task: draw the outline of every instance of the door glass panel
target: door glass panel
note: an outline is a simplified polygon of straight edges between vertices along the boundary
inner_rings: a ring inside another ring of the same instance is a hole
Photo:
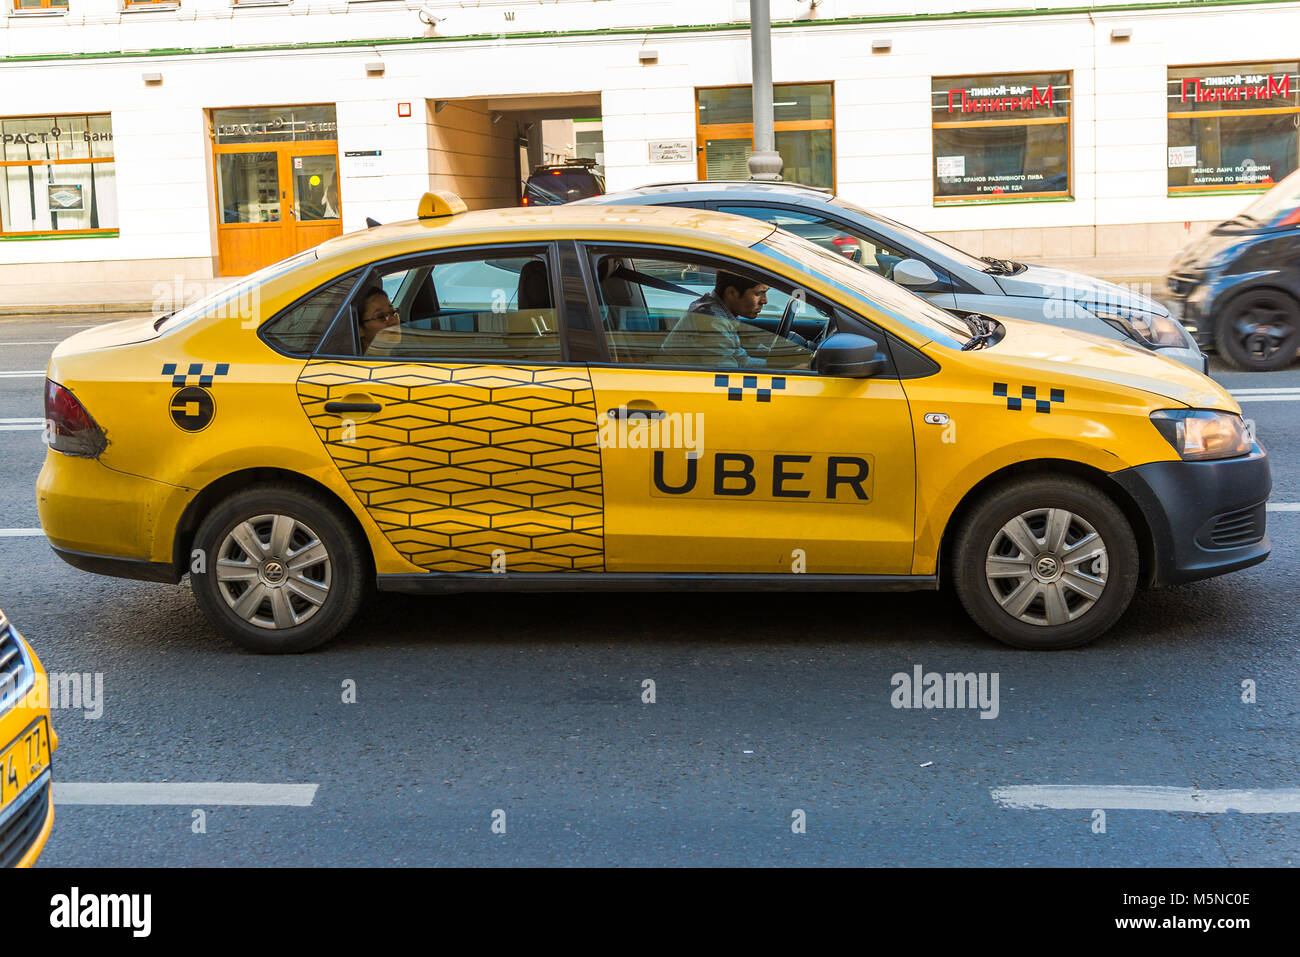
[[[832,165],[833,158],[831,129],[817,130],[776,131],[775,136],[775,146],[783,161],[782,177],[784,181],[823,188],[832,188],[834,184]]]
[[[339,216],[337,161],[335,155],[292,156],[294,215],[298,221],[337,220]]]
[[[748,206],[718,206],[719,211],[760,219],[817,244],[892,280],[893,266],[912,255],[894,247],[865,232],[848,228],[834,221],[812,214],[785,209]]]
[[[601,315],[613,362],[664,365],[711,369],[741,368],[810,369],[813,349],[810,341],[821,337],[828,327],[829,315],[797,295],[800,301],[790,304],[796,290],[751,283],[745,290],[752,297],[747,305],[737,304],[740,315],[726,306],[717,291],[717,272],[713,266],[687,260],[606,255],[597,260]],[[794,334],[784,339],[774,335],[788,304],[793,312]]]
[[[548,264],[541,255],[492,255],[481,258],[394,268],[378,274],[354,304],[360,328],[360,339],[364,355],[476,362],[512,363],[562,361],[562,350]]]
[[[747,161],[752,148],[750,137],[731,139],[705,139],[706,180],[747,180],[749,176]]]
[[[278,179],[277,154],[273,152],[217,154],[220,222],[224,224],[280,222],[280,188]]]

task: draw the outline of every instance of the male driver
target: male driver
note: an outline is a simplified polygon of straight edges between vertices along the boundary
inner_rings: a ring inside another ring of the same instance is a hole
[[[362,355],[366,353],[378,333],[398,323],[400,319],[399,313],[392,305],[388,297],[378,286],[367,289],[359,303],[359,317],[358,322]]]
[[[714,289],[693,302],[665,339],[661,348],[666,357],[692,364],[740,367],[761,367],[766,365],[766,359],[760,356],[752,356],[741,346],[740,331],[742,324],[739,318],[756,319],[766,302],[767,285],[735,274],[718,271]]]

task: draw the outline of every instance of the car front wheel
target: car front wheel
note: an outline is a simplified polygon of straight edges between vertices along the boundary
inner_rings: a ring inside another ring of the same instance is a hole
[[[364,591],[365,569],[359,537],[333,504],[320,495],[290,486],[269,484],[249,487],[223,500],[205,517],[196,534],[194,545],[199,561],[191,566],[191,585],[201,609],[226,635],[248,651],[270,654],[303,652],[327,642],[347,626],[359,609]]]
[[[1293,362],[1300,347],[1300,304],[1280,290],[1260,289],[1244,293],[1231,302],[1215,326],[1217,352],[1235,368],[1250,371],[1273,371],[1285,368]]]
[[[1109,629],[1127,609],[1136,588],[1139,561],[1136,540],[1125,516],[1111,500],[1086,482],[1066,477],[1042,477],[1017,481],[982,497],[966,515],[956,533],[952,572],[957,594],[971,618],[990,635],[1014,647],[1037,650],[1063,649],[1087,644]]]

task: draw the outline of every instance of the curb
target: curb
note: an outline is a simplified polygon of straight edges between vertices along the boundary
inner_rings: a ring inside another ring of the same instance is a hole
[[[67,315],[125,314],[133,315],[150,314],[154,308],[154,303],[150,301],[135,302],[81,303],[0,304],[0,316],[24,316],[37,318]]]

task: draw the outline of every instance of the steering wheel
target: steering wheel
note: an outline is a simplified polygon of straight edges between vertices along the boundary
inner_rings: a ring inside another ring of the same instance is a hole
[[[799,307],[796,305],[802,301],[796,297],[791,297],[787,303],[775,333],[776,338],[787,338],[792,328],[794,319]]]

